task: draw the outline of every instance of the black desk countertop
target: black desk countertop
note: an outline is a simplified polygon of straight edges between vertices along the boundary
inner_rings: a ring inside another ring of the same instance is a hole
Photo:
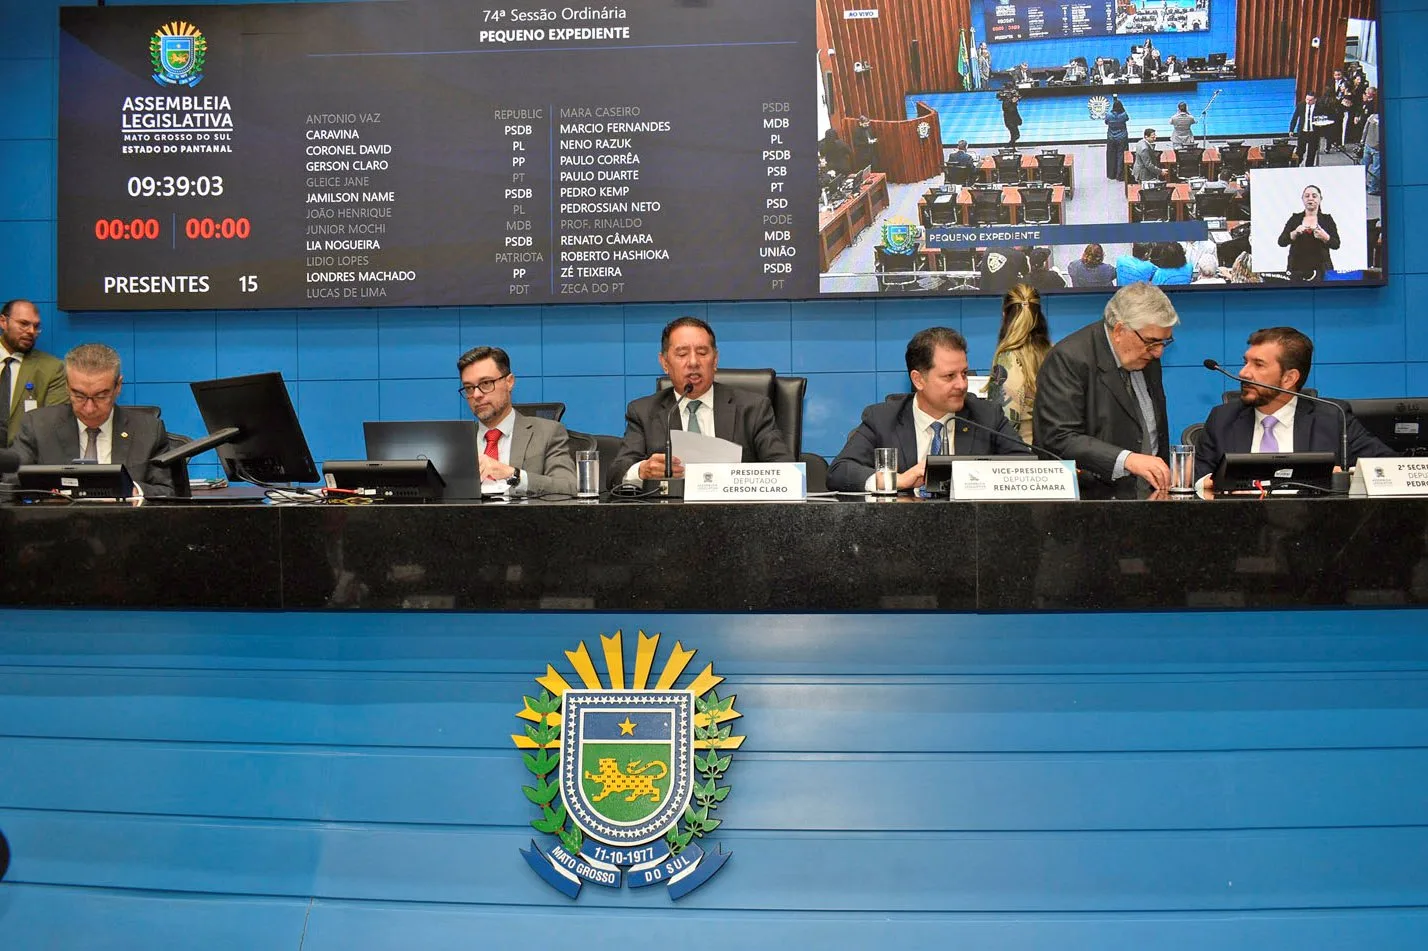
[[[760,504],[638,504],[542,503],[418,506],[106,505],[0,506],[0,604],[36,607],[327,609],[812,611],[1023,611],[1410,605],[1428,603],[1428,500],[1189,500],[1182,501],[965,503],[852,501]]]

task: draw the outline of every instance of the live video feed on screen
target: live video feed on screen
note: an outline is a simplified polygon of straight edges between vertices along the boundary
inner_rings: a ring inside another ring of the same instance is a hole
[[[1376,5],[1367,19],[1317,18],[1312,8],[1295,8],[1294,42],[1283,42],[1284,6],[1276,0],[1112,0],[1098,4],[972,0],[937,23],[910,16],[830,21],[830,48],[819,56],[820,290],[824,295],[999,294],[1021,280],[1052,292],[1098,291],[1143,279],[1171,288],[1230,290],[1378,285],[1387,281],[1380,37]],[[878,89],[903,90],[888,112]],[[885,60],[885,49],[910,50],[906,62]],[[1293,54],[1299,46],[1317,51],[1310,59]],[[837,0],[819,0],[831,12]]]

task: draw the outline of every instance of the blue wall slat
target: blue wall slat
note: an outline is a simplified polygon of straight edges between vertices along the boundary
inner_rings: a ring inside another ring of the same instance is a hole
[[[1424,796],[1415,781],[1428,772],[1428,749],[1291,751],[1279,753],[905,754],[739,755],[727,778],[737,793],[721,811],[727,830],[1014,831],[1221,829],[1416,825],[1423,818]],[[537,815],[518,790],[531,781],[517,752],[288,748],[0,739],[0,800],[10,808],[232,818],[521,827]],[[924,816],[921,806],[934,799],[940,804],[936,816]],[[75,784],[78,775],[104,778],[100,784]],[[886,782],[893,771],[907,774],[904,782]]]
[[[691,907],[860,911],[1138,911],[1342,907],[1420,907],[1428,903],[1428,828],[1269,831],[1265,832],[977,833],[782,834],[729,832],[718,837],[723,850],[735,853],[729,869],[684,901]],[[527,831],[200,820],[0,810],[15,853],[13,881],[158,890],[407,901],[551,904],[554,894],[533,874],[521,867],[517,851],[532,840]],[[660,907],[669,899],[648,890],[609,892],[591,889],[582,906]],[[184,856],[203,856],[202,863],[184,863]]]

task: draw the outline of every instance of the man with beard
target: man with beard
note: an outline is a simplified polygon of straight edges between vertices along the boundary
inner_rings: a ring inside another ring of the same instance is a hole
[[[17,299],[5,303],[0,310],[0,397],[6,400],[6,412],[0,415],[0,449],[9,446],[19,431],[25,413],[33,409],[66,403],[68,397],[67,382],[62,362],[53,355],[33,349],[42,328],[37,308],[30,300]]]
[[[1216,471],[1226,453],[1340,452],[1342,416],[1332,408],[1288,394],[1257,387],[1255,383],[1269,384],[1297,392],[1302,390],[1312,364],[1313,345],[1309,338],[1292,327],[1275,327],[1256,331],[1249,336],[1240,377],[1242,383],[1238,401],[1217,406],[1209,414],[1196,449],[1196,478],[1210,484],[1209,476]],[[1395,455],[1351,415],[1347,416],[1349,464],[1353,464],[1359,456],[1384,457]]]
[[[467,351],[457,361],[461,393],[478,422],[478,437],[483,448],[478,460],[483,495],[504,493],[514,495],[555,493],[573,495],[576,490],[576,474],[566,428],[559,422],[520,414],[514,410],[511,399],[516,380],[507,352],[498,347],[480,346]]]

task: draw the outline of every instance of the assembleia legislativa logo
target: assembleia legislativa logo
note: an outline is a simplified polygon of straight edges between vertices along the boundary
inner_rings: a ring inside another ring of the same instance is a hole
[[[153,77],[155,82],[164,87],[176,86],[195,87],[203,78],[203,69],[207,52],[207,42],[202,32],[196,27],[184,21],[174,21],[160,27],[150,38],[150,61],[154,70]]]
[[[624,635],[600,635],[604,678],[584,642],[565,654],[574,676],[566,676],[551,666],[535,681],[542,689],[538,696],[526,696],[517,717],[528,722],[523,733],[511,735],[534,782],[521,790],[539,812],[530,825],[558,841],[520,850],[528,865],[548,884],[573,900],[585,883],[612,888],[665,885],[670,899],[679,899],[709,880],[732,855],[704,839],[722,823],[714,814],[731,790],[724,778],[744,737],[732,735],[732,721],[742,716],[734,708],[734,695],[720,697],[716,689],[722,681],[710,664],[688,679],[684,676],[696,652],[677,642],[656,671],[660,635],[637,634],[631,669],[626,669]]]

